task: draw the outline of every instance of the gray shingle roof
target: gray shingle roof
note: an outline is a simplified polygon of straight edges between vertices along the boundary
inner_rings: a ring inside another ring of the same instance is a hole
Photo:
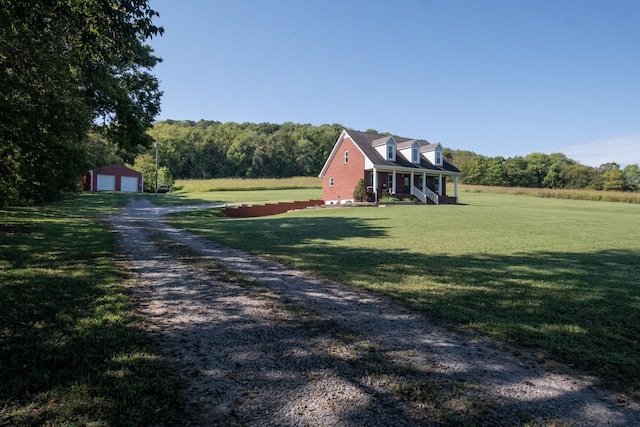
[[[390,161],[384,158],[374,147],[387,143],[390,136],[356,131],[351,130],[347,130],[348,134],[354,142],[362,151],[365,155],[375,166],[407,168],[411,169],[448,172],[457,173],[461,173],[459,169],[443,158],[443,166],[437,166],[432,163],[423,156],[420,156],[420,165],[413,164],[399,152],[396,153],[396,161]],[[402,148],[412,145],[415,139],[392,136],[397,143],[397,148]],[[431,144],[426,141],[418,140],[421,146],[421,152],[430,151],[434,149],[439,144]]]

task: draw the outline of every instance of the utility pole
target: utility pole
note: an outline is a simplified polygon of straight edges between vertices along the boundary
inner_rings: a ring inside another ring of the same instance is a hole
[[[156,150],[156,154],[155,173],[155,194],[157,198],[158,192],[158,143],[156,142],[154,142],[154,146]]]

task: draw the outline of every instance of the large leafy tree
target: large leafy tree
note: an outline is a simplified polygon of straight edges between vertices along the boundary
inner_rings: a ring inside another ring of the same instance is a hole
[[[624,189],[625,183],[623,172],[620,169],[620,165],[614,162],[610,162],[602,165],[599,168],[602,174],[603,182],[603,190],[611,190],[620,191]]]
[[[126,160],[132,159],[136,146],[150,146],[151,140],[146,131],[159,111],[160,95],[157,79],[149,73],[159,60],[145,42],[151,37],[161,34],[163,30],[151,22],[157,13],[150,8],[147,0],[46,0],[0,0],[0,159],[0,205],[36,202],[52,198],[61,192],[77,188],[79,177],[88,165],[87,142],[89,130],[99,131],[116,144],[117,154]]]
[[[623,170],[624,180],[625,184],[625,189],[632,191],[637,191],[640,184],[640,166],[637,164],[631,164],[626,166]]]

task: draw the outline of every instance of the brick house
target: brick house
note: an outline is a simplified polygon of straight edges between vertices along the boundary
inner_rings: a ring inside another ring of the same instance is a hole
[[[444,158],[442,144],[432,144],[426,141],[386,135],[344,130],[334,146],[319,176],[322,180],[323,188],[322,196],[326,204],[337,204],[353,201],[353,193],[358,181],[362,178],[367,186],[369,200],[376,202],[385,194],[399,198],[414,196],[425,204],[458,203],[457,183],[461,172]],[[453,183],[453,196],[447,193],[447,183]]]

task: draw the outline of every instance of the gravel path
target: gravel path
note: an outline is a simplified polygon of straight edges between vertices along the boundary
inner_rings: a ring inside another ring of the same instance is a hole
[[[183,393],[194,416],[193,425],[294,426],[392,426],[439,425],[513,425],[640,426],[640,405],[620,395],[596,387],[593,379],[580,376],[560,366],[552,371],[524,355],[517,356],[484,339],[437,328],[421,315],[398,307],[386,298],[341,286],[175,229],[162,222],[163,213],[195,207],[164,208],[151,205],[147,200],[132,201],[121,213],[108,217],[109,225],[119,233],[121,249],[138,278],[133,289],[139,301],[140,312],[149,319],[149,327],[159,338],[184,382]]]

